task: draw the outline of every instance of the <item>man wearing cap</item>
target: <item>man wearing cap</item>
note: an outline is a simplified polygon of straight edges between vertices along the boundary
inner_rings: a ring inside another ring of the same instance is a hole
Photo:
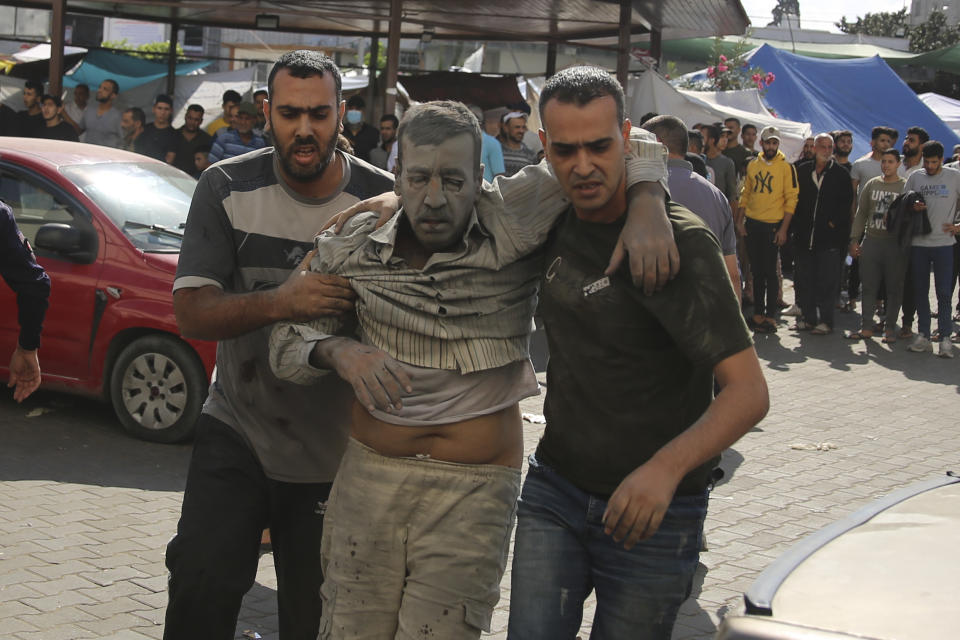
[[[525,166],[536,163],[536,153],[522,142],[527,128],[527,114],[521,111],[510,111],[503,116],[500,140],[503,154],[506,177],[512,176]]]
[[[760,134],[762,154],[748,164],[739,204],[745,211],[746,242],[753,276],[753,291],[754,309],[752,323],[755,330],[766,333],[776,331],[775,315],[778,310],[778,289],[777,266],[778,248],[787,241],[789,227],[798,199],[798,183],[796,170],[779,149],[780,133],[776,127],[768,126]]]
[[[209,156],[211,164],[215,163],[221,160],[241,155],[262,148],[266,146],[264,138],[253,131],[257,116],[256,107],[250,102],[241,102],[237,107],[234,119],[234,126],[220,131],[214,138]]]
[[[173,101],[171,97],[165,94],[161,94],[156,97],[153,107],[154,121],[145,126],[142,133],[139,152],[172,165],[176,154],[177,142],[177,132],[170,124],[173,108]]]
[[[41,111],[46,125],[37,132],[37,137],[51,139],[71,141],[78,142],[78,136],[74,128],[64,120],[62,116],[63,110],[62,100],[57,96],[46,94],[40,99]]]

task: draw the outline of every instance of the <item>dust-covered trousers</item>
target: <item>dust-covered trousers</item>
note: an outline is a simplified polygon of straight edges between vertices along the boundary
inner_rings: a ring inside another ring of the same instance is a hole
[[[489,631],[493,610],[499,599],[499,584],[504,571],[520,485],[520,470],[501,466],[452,463],[425,458],[387,457],[351,438],[328,501],[321,551],[324,580],[320,595],[323,601],[320,639],[361,639],[378,640],[432,637],[451,640],[479,638],[481,630]]]

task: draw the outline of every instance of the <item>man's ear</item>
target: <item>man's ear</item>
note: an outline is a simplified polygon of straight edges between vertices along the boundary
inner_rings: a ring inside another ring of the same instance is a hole
[[[622,128],[622,134],[624,142],[624,151],[629,154],[631,150],[630,139],[630,132],[632,125],[629,118],[625,118]]]
[[[476,187],[475,191],[478,196],[482,189],[482,183],[483,185],[485,166],[480,162],[478,169],[475,181],[476,183]]]
[[[345,112],[345,101],[341,100],[338,110],[338,119],[339,123],[338,132],[341,133],[343,132],[344,128],[343,120]]]
[[[547,149],[548,147],[546,134],[543,128],[540,128],[538,131],[539,138],[544,151],[545,157],[547,154]]]
[[[270,120],[270,104],[268,99],[264,99],[263,104],[263,108],[264,118],[268,124]]]
[[[401,162],[398,156],[394,169],[394,174],[395,178],[393,191],[397,196],[402,196],[399,187],[401,176],[402,171]]]

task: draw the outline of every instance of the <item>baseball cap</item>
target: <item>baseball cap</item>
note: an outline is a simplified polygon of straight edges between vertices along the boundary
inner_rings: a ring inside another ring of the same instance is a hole
[[[779,141],[781,140],[781,136],[779,131],[776,127],[772,126],[766,126],[761,132],[760,137],[761,141],[766,141],[772,139],[776,139]]]
[[[258,113],[254,104],[250,102],[244,101],[239,104],[237,108],[237,114],[244,114],[256,117]]]

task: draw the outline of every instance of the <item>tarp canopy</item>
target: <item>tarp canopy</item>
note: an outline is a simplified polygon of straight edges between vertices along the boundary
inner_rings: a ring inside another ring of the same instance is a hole
[[[810,122],[815,132],[848,129],[854,133],[854,148],[850,158],[857,158],[870,152],[870,134],[873,127],[879,125],[895,127],[903,135],[910,126],[922,126],[934,140],[939,140],[947,150],[960,143],[960,137],[928,108],[885,62],[878,57],[848,60],[825,60],[799,56],[764,45],[750,54],[750,63],[776,75],[776,80],[768,88],[764,101],[781,116],[792,120]]]
[[[166,61],[152,61],[133,56],[97,50],[88,52],[80,66],[71,74],[63,77],[63,86],[71,88],[83,83],[95,90],[103,80],[112,79],[118,83],[121,91],[125,91],[159,78],[167,78],[168,68]],[[176,64],[176,75],[181,76],[198,70],[210,65],[212,61],[201,61]]]
[[[908,58],[898,59],[888,59],[887,62],[893,66],[902,66],[906,65],[929,68],[934,70],[960,74],[960,44],[919,54],[915,54]]]
[[[918,95],[921,100],[928,107],[956,133],[960,134],[960,100],[953,99],[936,93],[929,92]]]
[[[45,82],[49,73],[49,60],[51,53],[51,48],[49,44],[43,43],[12,54],[8,59],[0,60],[0,70],[13,77]],[[83,59],[88,50],[80,47],[64,46],[64,64],[67,69],[71,68]]]
[[[725,36],[720,39],[718,52],[731,58],[744,50],[744,43],[749,50],[766,44],[775,48],[786,50],[794,49],[797,54],[812,57],[831,59],[844,59],[868,57],[878,55],[892,64],[896,61],[909,62],[916,58],[917,54],[866,43],[821,43],[778,41],[746,36]],[[664,58],[670,60],[685,60],[711,63],[717,46],[715,38],[684,38],[686,39],[666,40],[662,41],[662,50]],[[648,43],[642,40],[635,45],[644,48],[649,47]]]
[[[755,90],[750,91],[712,92],[678,91],[656,72],[646,71],[640,78],[629,82],[628,114],[634,122],[639,122],[640,117],[649,112],[677,116],[689,127],[701,122],[706,123],[721,121],[729,117],[736,117],[744,124],[755,124],[759,130],[768,125],[777,126],[781,132],[781,148],[788,159],[795,159],[802,147],[804,139],[810,135],[811,128],[808,123],[790,121],[770,115],[763,106]]]
[[[455,72],[440,71],[415,75],[401,74],[400,79],[412,99],[421,102],[433,100],[457,100],[467,104],[475,104],[485,109],[524,102],[524,98],[519,91],[516,76],[499,76],[485,75],[467,72]]]

